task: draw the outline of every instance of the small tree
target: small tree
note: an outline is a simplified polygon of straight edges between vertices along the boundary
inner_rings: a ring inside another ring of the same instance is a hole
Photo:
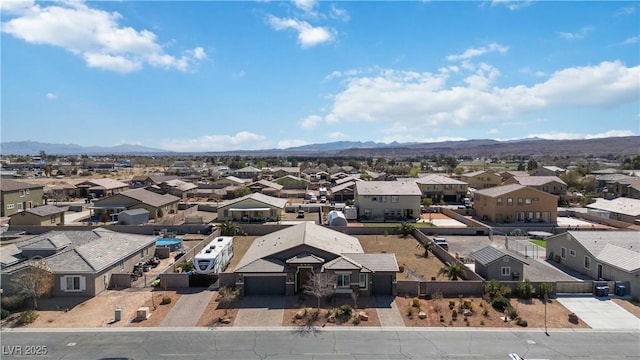
[[[416,246],[424,248],[424,254],[425,258],[428,258],[429,256],[429,251],[433,249],[434,243],[430,240],[428,239],[421,242]]]
[[[37,309],[38,307],[37,299],[49,292],[53,286],[54,282],[54,276],[51,272],[47,264],[42,259],[28,267],[13,278],[12,281],[15,285],[19,293],[28,298],[32,298],[34,302],[34,308]]]
[[[321,299],[326,296],[333,294],[336,281],[335,275],[329,275],[328,273],[320,272],[312,272],[311,276],[307,280],[305,284],[303,284],[303,292],[316,298],[317,300],[317,308],[320,309]]]
[[[517,283],[516,288],[516,292],[517,294],[521,299],[528,300],[532,298],[534,292],[534,288],[530,281],[526,279],[522,282]]]
[[[549,298],[553,291],[553,284],[544,282],[539,285],[539,294],[541,299],[545,300]]]
[[[228,309],[229,305],[235,301],[239,295],[239,289],[234,289],[224,286],[226,287],[222,287],[218,290],[219,302],[223,306],[224,310],[224,314],[227,315],[228,313]]]
[[[224,236],[233,236],[238,234],[242,232],[242,228],[236,223],[231,221],[226,221],[220,225],[221,233]]]
[[[408,237],[409,235],[413,234],[414,230],[415,230],[415,226],[409,223],[404,222],[399,225],[395,227],[395,231],[400,234],[404,238]]]
[[[443,267],[442,267],[438,273],[438,275],[443,275],[449,279],[450,280],[458,280],[458,279],[463,277],[465,270],[460,266],[456,263],[448,263]]]

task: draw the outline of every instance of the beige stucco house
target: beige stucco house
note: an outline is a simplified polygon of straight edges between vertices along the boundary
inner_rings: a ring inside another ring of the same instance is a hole
[[[94,205],[90,208],[95,216],[104,213],[108,214],[113,218],[120,212],[126,210],[142,208],[148,210],[150,219],[158,219],[177,212],[180,198],[169,194],[160,194],[141,188],[128,190],[102,199],[95,200]]]
[[[495,173],[488,171],[476,171],[474,172],[464,173],[460,175],[460,180],[468,184],[468,187],[476,189],[484,189],[498,186],[502,184],[502,177]]]
[[[498,223],[536,222],[557,223],[557,196],[529,187],[518,184],[510,184],[476,191],[474,195],[474,201],[473,206],[475,210],[476,217],[481,220]]]
[[[415,220],[420,214],[421,197],[422,193],[415,181],[358,181],[354,183],[354,191],[355,205],[358,209],[358,217],[363,220],[378,221],[382,221]]]
[[[41,226],[64,225],[64,215],[69,206],[59,207],[52,205],[44,205],[24,210],[24,211],[14,214],[10,217],[10,225],[32,225]]]
[[[44,186],[36,184],[8,179],[2,179],[0,182],[0,217],[7,217],[19,212],[44,204]]]
[[[467,198],[468,184],[463,181],[451,178],[441,174],[430,174],[418,178],[415,181],[419,187],[422,197],[431,199],[434,204],[437,204],[443,202],[450,202],[461,203],[466,196]]]
[[[282,198],[278,198],[259,193],[253,193],[248,195],[221,203],[217,210],[218,215],[217,218],[220,222],[229,220],[233,221],[252,222],[263,222],[267,220],[276,220],[281,219],[284,215],[287,200]]]

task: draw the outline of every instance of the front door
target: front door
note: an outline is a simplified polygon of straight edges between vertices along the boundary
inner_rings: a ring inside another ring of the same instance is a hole
[[[603,271],[603,267],[602,264],[597,264],[597,279],[599,280],[603,278],[602,275]]]
[[[296,293],[300,293],[304,290],[303,288],[312,274],[313,270],[311,267],[299,267],[297,272],[296,285]]]

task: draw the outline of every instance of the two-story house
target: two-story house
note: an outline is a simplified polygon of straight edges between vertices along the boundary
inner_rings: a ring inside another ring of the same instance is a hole
[[[358,217],[364,220],[389,221],[406,220],[415,220],[420,214],[421,197],[422,193],[416,182],[410,181],[358,181],[354,183],[355,187],[354,192],[355,204],[358,210]]]
[[[44,186],[36,184],[8,179],[3,179],[0,182],[0,217],[7,217],[27,209],[44,204]]]
[[[429,174],[415,180],[424,198],[430,198],[435,205],[441,202],[450,202],[461,203],[466,196],[467,198],[468,186],[466,182],[454,179],[444,175],[438,174]]]
[[[469,188],[480,189],[484,189],[493,187],[498,186],[502,184],[502,177],[495,173],[488,171],[481,170],[483,171],[479,171],[464,173],[460,175],[460,180],[467,183]]]
[[[474,195],[474,207],[477,219],[497,223],[532,222],[557,223],[557,196],[533,188],[518,184],[510,184],[476,191]]]

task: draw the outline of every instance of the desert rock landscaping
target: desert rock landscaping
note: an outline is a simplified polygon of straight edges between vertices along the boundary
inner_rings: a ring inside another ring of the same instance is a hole
[[[309,296],[287,299],[284,312],[282,326],[353,326],[380,327],[380,322],[377,312],[371,298],[360,298],[354,303],[353,299],[346,297],[334,297],[328,300],[324,298],[319,309],[317,306],[317,301],[313,298]]]

